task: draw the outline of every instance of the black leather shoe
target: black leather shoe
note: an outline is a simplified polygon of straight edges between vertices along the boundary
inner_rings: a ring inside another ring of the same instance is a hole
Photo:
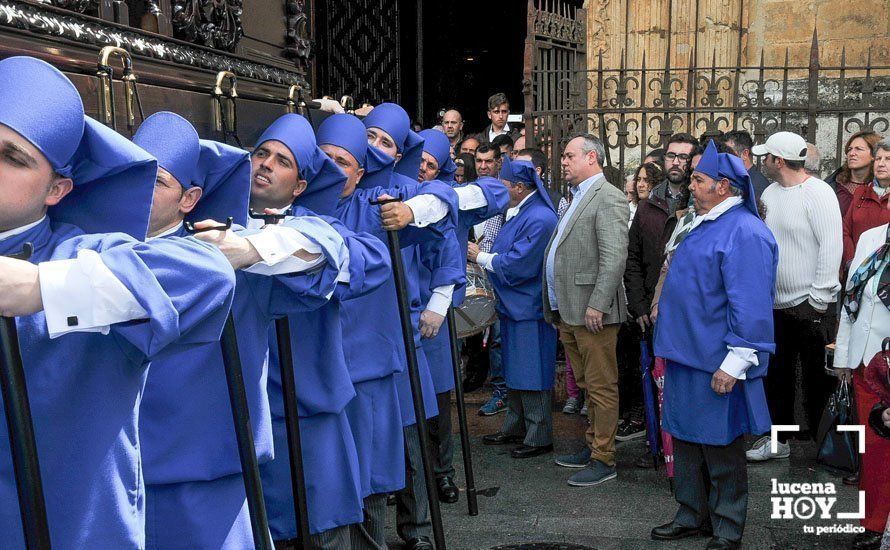
[[[653,460],[653,455],[649,451],[645,451],[642,455],[635,459],[634,464],[636,468],[645,469],[652,469],[656,467],[656,464],[661,464],[663,459],[660,456]]]
[[[706,546],[706,550],[737,550],[740,546],[740,542],[718,537],[712,537]]]
[[[516,435],[510,435],[499,432],[483,436],[482,440],[485,445],[498,445],[520,443],[524,440],[524,436]]]
[[[689,527],[680,525],[673,521],[656,527],[651,530],[650,537],[654,540],[676,540],[698,535],[702,533],[702,528],[698,527]]]
[[[518,459],[529,458],[542,455],[553,451],[553,445],[551,444],[543,446],[530,446],[522,444],[520,445],[511,452],[511,456]]]
[[[459,491],[450,476],[446,476],[441,478],[437,479],[438,497],[441,502],[450,504],[458,502],[459,496]]]
[[[857,470],[857,472],[843,477],[843,482],[845,485],[856,486],[859,484],[860,478],[860,474]]]
[[[853,550],[876,550],[880,548],[883,533],[867,530],[865,532],[855,535],[852,547]]]

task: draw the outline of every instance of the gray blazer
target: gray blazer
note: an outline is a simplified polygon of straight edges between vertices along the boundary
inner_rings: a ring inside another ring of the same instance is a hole
[[[554,242],[558,231],[554,232],[546,251],[543,282],[542,287],[545,320],[554,324],[560,319],[569,325],[584,326],[587,307],[591,307],[604,313],[603,325],[620,323],[627,319],[626,303],[621,283],[627,255],[629,210],[623,193],[600,177],[589,188],[568,220],[558,242]],[[559,311],[552,311],[548,295],[546,264],[550,249],[556,247],[554,267],[554,285]]]

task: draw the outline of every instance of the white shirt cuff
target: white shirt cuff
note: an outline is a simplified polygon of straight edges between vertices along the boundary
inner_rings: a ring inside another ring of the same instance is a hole
[[[443,316],[446,316],[448,309],[451,305],[454,285],[443,285],[433,289],[431,297],[425,309]]]
[[[293,255],[300,250],[313,254],[321,254],[321,247],[311,241],[295,229],[280,225],[265,225],[259,233],[245,237],[255,248],[263,260],[249,267],[243,271],[268,276],[304,272],[324,263],[326,259],[323,254],[314,260],[308,261],[299,258]]]
[[[729,350],[720,367],[721,370],[739,380],[746,380],[746,372],[750,367],[759,365],[756,350],[750,348],[736,347],[728,347]]]
[[[477,256],[476,263],[489,271],[494,272],[493,260],[497,253],[479,252]]]
[[[128,321],[147,318],[149,314],[139,303],[130,291],[103,262],[99,254],[93,250],[80,250],[74,259],[43,262],[38,265],[41,294],[50,338],[55,338],[71,332],[97,332],[108,334],[111,325]]]
[[[410,224],[415,227],[422,228],[439,221],[445,217],[448,213],[448,205],[436,196],[428,194],[419,194],[403,202],[413,211],[415,221]]]
[[[454,190],[458,196],[459,209],[463,211],[468,210],[472,210],[487,206],[487,200],[481,188],[477,185],[473,184],[454,188]]]

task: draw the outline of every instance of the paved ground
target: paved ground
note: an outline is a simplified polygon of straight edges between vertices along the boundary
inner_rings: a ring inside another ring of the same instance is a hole
[[[509,456],[510,447],[494,447],[481,445],[480,435],[497,431],[504,416],[476,417],[477,405],[470,404],[470,430],[479,501],[480,516],[468,517],[467,512],[459,446],[456,446],[455,464],[458,470],[457,481],[462,490],[458,504],[443,505],[443,518],[448,548],[454,550],[478,550],[530,542],[569,543],[597,549],[669,549],[704,548],[707,538],[697,538],[675,543],[657,543],[649,539],[650,528],[672,519],[676,507],[663,471],[643,470],[633,467],[633,461],[646,448],[641,440],[619,444],[617,453],[618,479],[593,488],[572,488],[564,482],[573,471],[555,466],[552,455],[517,461]],[[851,521],[828,520],[803,522],[799,520],[770,520],[772,478],[782,482],[835,482],[839,495],[835,511],[856,511],[856,491],[843,485],[840,479],[814,468],[814,444],[792,442],[792,459],[762,464],[749,468],[750,498],[744,548],[756,549],[777,548],[786,549],[847,548],[851,534],[805,534],[803,526],[845,525]],[[584,419],[555,412],[556,453],[573,452],[579,448],[585,425]],[[393,548],[400,548],[394,529],[394,509],[390,508],[390,540]],[[486,396],[479,392],[468,396],[468,401],[479,404]]]

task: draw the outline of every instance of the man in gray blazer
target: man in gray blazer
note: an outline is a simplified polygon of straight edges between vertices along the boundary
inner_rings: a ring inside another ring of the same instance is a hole
[[[599,138],[586,134],[572,139],[565,148],[561,161],[566,181],[572,185],[573,199],[550,241],[545,254],[543,296],[545,320],[557,326],[578,385],[585,390],[590,424],[586,433],[587,446],[576,454],[557,457],[560,466],[581,469],[567,481],[572,486],[592,486],[615,478],[615,438],[618,420],[618,372],[616,350],[618,329],[627,316],[621,282],[627,254],[629,210],[623,193],[607,182],[602,172],[604,148]]]

